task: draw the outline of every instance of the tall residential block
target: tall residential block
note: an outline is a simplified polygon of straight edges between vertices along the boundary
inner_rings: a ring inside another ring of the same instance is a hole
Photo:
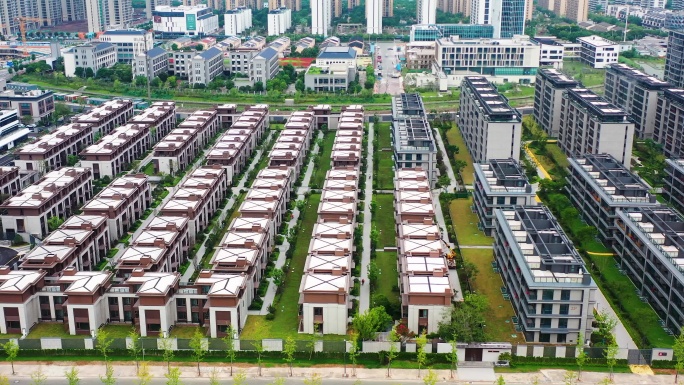
[[[312,0],[311,3],[312,18],[311,25],[311,33],[314,35],[321,35],[327,38],[331,24],[332,0]]]
[[[592,333],[593,311],[596,304],[597,287],[586,267],[582,258],[549,209],[544,206],[517,206],[513,209],[495,209],[494,250],[495,260],[517,316],[518,324],[525,336],[526,342],[559,343],[574,345],[581,336],[588,336]]]
[[[540,0],[537,5],[553,12],[559,16],[568,18],[578,23],[583,22],[588,20],[589,2],[588,0]]]
[[[495,226],[494,219],[494,209],[511,209],[517,206],[531,206],[536,205],[536,195],[519,162],[513,159],[493,159],[486,163],[474,163],[475,177],[473,195],[474,206],[479,218],[479,228],[483,230],[487,236],[491,236]]]
[[[670,31],[668,36],[666,60],[664,75],[664,80],[678,88],[684,88],[684,31]]]
[[[519,161],[522,126],[520,114],[508,104],[508,100],[497,91],[496,87],[491,84],[483,77],[470,76],[464,78],[461,88],[461,101],[457,118],[457,123],[463,135],[467,148],[475,163],[484,163],[492,159],[501,159],[512,158]]]
[[[366,0],[366,21],[367,25],[366,32],[368,34],[382,34],[382,28],[383,6],[384,0]]]
[[[267,16],[268,22],[268,36],[279,36],[287,31],[291,26],[291,21],[292,17],[291,10],[283,7],[281,8],[269,11]]]
[[[555,69],[540,69],[537,73],[535,85],[534,112],[534,116],[536,121],[549,137],[557,137],[560,129],[561,122],[560,113],[563,94],[566,89],[574,88],[578,86],[578,82],[559,71]]]
[[[652,306],[666,328],[676,334],[684,325],[684,316],[681,310],[684,306],[684,227],[684,217],[671,208],[661,207],[659,208],[636,208],[633,212],[621,211],[618,215],[617,225],[619,232],[615,249],[620,267],[635,285],[639,295]]]
[[[524,34],[525,21],[526,17],[526,0],[472,0],[471,9],[471,23],[476,24],[494,25],[494,38],[511,38],[515,35],[520,35]]]
[[[617,229],[615,222],[618,212],[622,210],[628,211],[637,207],[654,207],[660,205],[656,202],[656,197],[649,192],[649,186],[645,185],[640,179],[626,169],[624,165],[608,154],[593,155],[589,154],[579,158],[568,158],[570,163],[568,181],[566,189],[573,203],[587,223],[597,228],[599,237],[603,241],[608,245],[613,245],[615,240],[614,236]]]
[[[416,24],[436,24],[436,18],[437,0],[417,0],[417,17]]]
[[[574,88],[566,90],[563,96],[561,105],[560,126],[558,137],[558,143],[562,150],[570,157],[580,157],[586,154],[599,154],[606,153],[611,155],[629,169],[631,160],[634,131],[634,124],[629,114],[625,111],[600,97],[590,90],[583,88]]]
[[[394,7],[394,0],[382,0],[382,17],[393,17],[394,15],[393,9]]]
[[[664,152],[667,158],[684,158],[684,124],[681,123],[684,118],[684,89],[674,88],[663,90],[658,98],[656,110],[656,120],[653,135],[653,140],[661,144]]]
[[[656,121],[656,113],[659,91],[669,87],[669,83],[634,69],[624,64],[612,64],[607,67],[604,86],[604,99],[622,108],[632,116],[635,124],[635,133],[639,139],[653,138],[653,132]]]
[[[88,24],[88,32],[95,33],[107,30],[113,28],[127,28],[133,19],[133,12],[132,3],[128,1],[110,0],[85,0],[86,13]]]
[[[666,159],[666,167],[665,171],[666,175],[663,179],[664,184],[663,193],[664,198],[671,204],[675,206],[680,212],[684,210],[684,159]]]

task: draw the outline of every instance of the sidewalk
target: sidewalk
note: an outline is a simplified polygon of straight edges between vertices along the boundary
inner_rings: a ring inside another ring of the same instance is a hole
[[[363,251],[361,258],[361,281],[366,283],[361,284],[360,288],[359,307],[358,311],[360,315],[370,309],[370,281],[368,278],[368,267],[371,261],[371,240],[372,214],[370,208],[373,195],[373,172],[374,168],[373,157],[374,149],[373,145],[374,131],[374,123],[369,123],[369,128],[367,142],[368,145],[366,170],[361,172],[362,177],[367,178],[365,182],[364,201],[364,216],[362,240]]]
[[[362,380],[373,381],[386,381],[390,384],[396,385],[398,381],[423,384],[422,378],[418,376],[418,369],[391,369],[391,378],[387,378],[387,368],[377,369],[356,368],[356,377],[352,377],[352,367],[349,363],[346,368],[348,379],[344,377],[345,370],[343,366],[331,367],[293,368],[293,377],[289,377],[289,370],[283,362],[283,366],[262,368],[262,376],[258,377],[258,367],[241,364],[234,365],[234,372],[244,372],[248,379],[260,378],[267,381],[279,377],[283,378],[287,381],[300,381],[315,374],[321,377],[324,381],[338,383],[343,381],[351,383]],[[74,366],[78,367],[80,379],[98,379],[105,371],[104,363],[60,362],[53,363],[21,362],[14,364],[17,375],[12,375],[9,363],[3,362],[0,366],[0,374],[7,376],[12,382],[22,379],[27,379],[40,368],[47,378],[64,378],[64,372]],[[551,384],[556,385],[566,384],[565,377],[567,371],[556,369],[543,369],[538,372],[526,373],[509,373],[495,374],[503,377],[507,385]],[[615,373],[613,383],[621,385],[662,385],[674,383],[674,375],[643,375],[628,373]],[[434,370],[439,382],[467,384],[493,384],[490,380],[485,381],[470,379],[472,373],[480,368],[460,368],[462,377],[468,377],[465,383],[463,378],[459,379],[458,370],[452,380],[450,370]],[[135,362],[128,363],[114,362],[114,376],[119,379],[136,379]],[[215,367],[222,379],[229,378],[230,369],[229,364],[201,363],[201,378],[208,378]],[[592,385],[602,383],[607,376],[608,372],[583,372],[580,384]],[[192,362],[170,365],[181,369],[181,378],[188,379],[198,378],[196,364]],[[153,379],[163,379],[167,369],[164,362],[150,362],[148,368]],[[420,375],[425,376],[428,371],[423,369]]]

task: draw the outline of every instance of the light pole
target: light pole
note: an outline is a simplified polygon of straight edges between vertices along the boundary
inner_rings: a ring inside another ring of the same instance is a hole
[[[348,376],[347,372],[346,359],[347,344],[347,340],[345,338],[344,341],[344,350],[343,354],[344,358],[344,372],[343,377],[347,378]]]

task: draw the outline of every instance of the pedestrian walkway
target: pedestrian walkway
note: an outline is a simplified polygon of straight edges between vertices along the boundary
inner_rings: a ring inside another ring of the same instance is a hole
[[[445,165],[450,182],[449,186],[446,186],[448,192],[454,192],[458,190],[459,186],[452,168],[451,161],[445,161],[449,159],[449,157],[446,148],[442,139],[441,135],[437,134],[435,137],[439,150],[442,155],[442,159],[444,159],[444,165]]]
[[[317,140],[315,145],[312,147],[310,160],[306,168],[305,174],[301,185],[297,193],[295,200],[296,201],[305,199],[305,195],[309,190],[308,186],[315,167],[315,156],[320,150]],[[270,277],[268,280],[268,288],[266,294],[263,298],[263,304],[261,310],[248,310],[248,315],[267,315],[269,306],[273,304],[277,290],[277,288]],[[291,246],[286,235],[282,244],[277,246],[279,253],[278,258],[275,263],[275,268],[282,269],[286,261],[286,254]],[[296,205],[292,212],[292,217],[288,224],[288,229],[294,228],[301,214],[299,209]],[[317,139],[322,139],[323,133],[319,131]]]
[[[372,224],[372,214],[370,208],[373,195],[373,174],[374,166],[372,153],[374,153],[373,141],[374,137],[374,123],[369,123],[368,137],[367,140],[368,147],[367,156],[366,172],[364,176],[366,178],[364,196],[364,215],[362,240],[363,250],[361,258],[361,282],[359,302],[359,315],[370,309],[370,282],[368,278],[368,273],[367,268],[371,261],[371,245],[370,236]]]

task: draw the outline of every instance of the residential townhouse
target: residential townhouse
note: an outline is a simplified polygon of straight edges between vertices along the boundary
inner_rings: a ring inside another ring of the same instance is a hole
[[[615,244],[615,234],[617,230],[616,222],[618,211],[629,211],[635,208],[655,207],[661,205],[656,200],[656,196],[650,192],[650,188],[613,157],[607,154],[595,155],[587,154],[580,158],[569,158],[569,172],[566,189],[573,203],[577,208],[586,222],[597,228],[599,238],[607,244],[611,246]]]
[[[490,236],[495,226],[494,221],[494,209],[512,208],[517,205],[528,206],[536,205],[536,194],[528,180],[521,166],[515,159],[492,159],[487,163],[474,165],[475,175],[473,198],[474,207],[479,219],[478,227],[484,231],[486,235]]]
[[[56,280],[61,292],[66,299],[62,304],[62,310],[69,334],[74,335],[88,335],[94,338],[97,330],[108,322],[107,304],[106,293],[111,283],[112,273],[105,271],[78,271],[73,266],[64,270],[63,275]]]
[[[94,108],[88,112],[72,117],[71,120],[74,123],[88,124],[92,126],[93,135],[98,136],[103,136],[108,134],[117,127],[124,125],[134,114],[134,108],[132,100],[126,99],[119,99],[115,100],[110,100],[101,105]]]
[[[45,272],[39,271],[10,270],[10,266],[0,266],[0,293],[3,299],[0,303],[0,333],[5,334],[19,334],[26,336],[31,328],[38,323],[39,313],[40,315],[39,306],[38,294],[44,285],[44,280]]]
[[[236,119],[241,115],[239,114],[237,104],[225,103],[227,104],[218,105],[214,107],[217,111],[219,121],[221,129],[226,129],[231,127],[235,119]]]
[[[175,128],[177,120],[176,119],[176,104],[172,101],[163,101],[161,102],[155,102],[149,107],[144,110],[140,113],[132,117],[128,122],[129,124],[148,125],[152,143],[157,143],[171,131]]]
[[[141,158],[150,147],[151,143],[150,136],[150,126],[134,124],[130,123],[115,129],[109,134],[103,137],[95,143],[85,149],[80,153],[81,165],[92,169],[94,178],[99,179],[106,176],[113,178],[120,173],[128,170],[134,161]]]
[[[19,167],[13,166],[2,166],[0,169],[0,193],[5,197],[13,196],[18,193],[21,189]]]
[[[71,123],[60,127],[50,133],[37,138],[15,151],[14,158],[14,162],[21,170],[30,171],[36,171],[43,173],[66,166],[69,156],[77,156],[82,149],[93,143],[93,126],[89,124],[75,123]]]
[[[21,236],[24,241],[29,242],[35,238],[42,239],[49,233],[48,222],[51,217],[67,218],[79,207],[92,197],[92,170],[85,168],[63,168],[47,174],[34,184],[24,189],[18,194],[6,200],[0,207],[3,212],[2,219],[2,226],[8,239],[13,239],[17,236]]]
[[[579,254],[572,243],[549,210],[543,206],[528,207],[518,206],[513,209],[496,209],[495,213],[494,250],[496,266],[499,270],[517,316],[518,323],[528,342],[565,344],[578,345],[578,338],[590,335],[593,329],[594,311],[597,299],[597,287]]]
[[[148,177],[144,174],[130,174],[114,180],[91,200],[82,207],[82,211],[84,215],[98,215],[106,217],[109,229],[109,237],[112,242],[118,240],[125,235],[127,231],[134,222],[141,218],[144,211],[148,208],[152,201],[151,194],[151,190]]]

